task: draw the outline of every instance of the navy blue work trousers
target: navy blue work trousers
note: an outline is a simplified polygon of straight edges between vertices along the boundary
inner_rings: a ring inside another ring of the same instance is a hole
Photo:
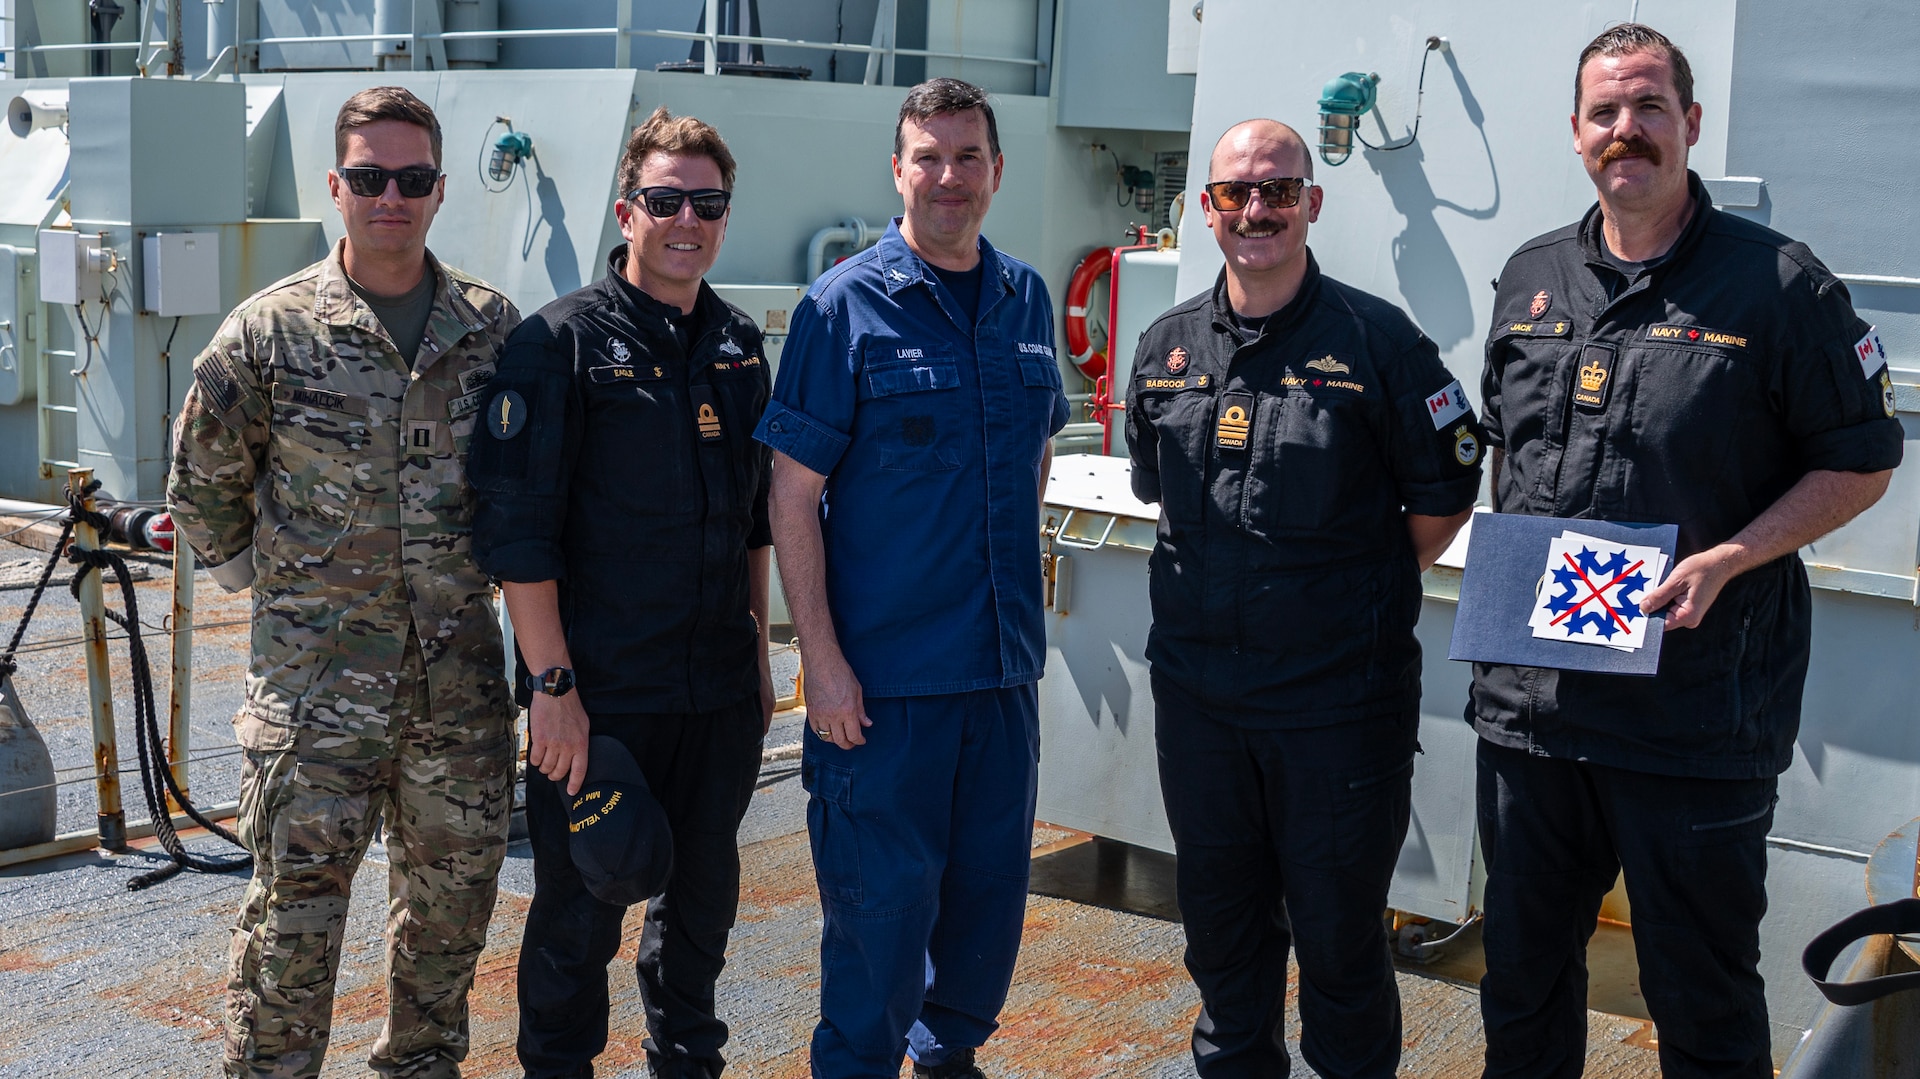
[[[1177,852],[1176,893],[1187,939],[1186,964],[1203,998],[1191,1045],[1200,1079],[1282,1079],[1290,1073],[1284,1035],[1287,960],[1290,946],[1298,962],[1302,1057],[1325,1079],[1383,1079],[1393,1076],[1402,1048],[1402,1012],[1383,920],[1390,880],[1408,825],[1418,718],[1414,710],[1323,726],[1286,729],[1249,728],[1212,713],[1156,674],[1153,680],[1156,743],[1162,791]]]
[[[1624,870],[1641,992],[1658,1032],[1660,1066],[1665,1079],[1766,1079],[1773,1074],[1764,984],[1758,971],[1760,922],[1767,909],[1765,837],[1772,823],[1777,783],[1774,778],[1734,780],[1666,776],[1529,754],[1481,740],[1477,752],[1477,793],[1480,839],[1487,866],[1483,939],[1487,970],[1480,987],[1487,1046],[1486,1079],[1572,1079],[1583,1072],[1587,1030],[1587,948],[1603,899]]]
[[[673,869],[662,893],[648,900],[636,966],[649,1030],[644,1046],[654,1073],[672,1079],[720,1074],[728,1026],[715,1015],[715,986],[737,910],[740,868],[736,836],[758,778],[764,722],[757,695],[707,714],[592,715],[592,733],[614,736],[629,748],[669,821],[674,847]],[[607,1045],[609,1018],[608,966],[619,949],[626,907],[602,902],[587,890],[572,861],[562,786],[527,769],[527,819],[534,860],[535,892],[527,914],[518,970],[519,1058],[529,1079],[591,1079],[593,1060]]]
[[[812,853],[823,906],[821,1017],[810,1044],[813,1079],[897,1079],[904,1054],[932,1067],[958,1050],[980,1046],[993,1033],[1010,985],[1025,918],[1038,759],[1037,689],[1031,685],[942,695],[866,699],[865,744],[845,750],[810,735],[802,761]]]

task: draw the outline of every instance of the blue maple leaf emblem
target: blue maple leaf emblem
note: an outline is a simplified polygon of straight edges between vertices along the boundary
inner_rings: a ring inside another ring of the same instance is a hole
[[[1639,571],[1620,578],[1628,565],[1626,552],[1618,550],[1604,560],[1589,548],[1583,548],[1574,560],[1578,568],[1564,567],[1552,570],[1553,581],[1561,590],[1547,599],[1546,610],[1557,615],[1572,610],[1566,621],[1569,631],[1577,633],[1589,628],[1608,641],[1621,628],[1620,624],[1645,617],[1636,601],[1650,583]],[[1593,598],[1593,588],[1602,589],[1600,599]]]

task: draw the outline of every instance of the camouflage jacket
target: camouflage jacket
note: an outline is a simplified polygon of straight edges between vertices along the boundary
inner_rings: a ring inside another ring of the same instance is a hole
[[[252,657],[237,734],[248,749],[286,749],[301,726],[352,735],[369,716],[385,715],[394,702],[407,632],[417,634],[435,707],[466,711],[477,722],[503,722],[511,715],[500,638],[488,580],[471,559],[472,492],[463,467],[485,385],[520,314],[500,292],[427,256],[438,287],[424,337],[409,369],[371,309],[349,287],[338,244],[328,258],[257,293],[232,312],[194,366],[194,378],[175,429],[169,500],[178,531],[227,584],[252,580]]]

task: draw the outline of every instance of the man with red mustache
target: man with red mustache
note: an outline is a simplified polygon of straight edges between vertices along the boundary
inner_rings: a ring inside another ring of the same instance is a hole
[[[1488,1077],[1580,1075],[1585,1048],[1586,946],[1604,896],[1624,871],[1644,997],[1657,1027],[1665,1077],[1773,1075],[1758,939],[1777,775],[1790,763],[1810,651],[1810,585],[1796,550],[1856,516],[1882,494],[1902,451],[1879,337],[1852,310],[1846,288],[1799,242],[1717,210],[1686,162],[1702,120],[1685,55],[1657,30],[1628,23],[1605,31],[1583,50],[1577,67],[1572,134],[1599,200],[1580,222],[1523,244],[1500,274],[1482,387],[1496,508],[1502,512],[1679,525],[1677,564],[1640,605],[1666,617],[1658,675],[1644,678],[1477,664],[1468,715],[1478,731],[1478,818],[1487,867],[1482,995]]]

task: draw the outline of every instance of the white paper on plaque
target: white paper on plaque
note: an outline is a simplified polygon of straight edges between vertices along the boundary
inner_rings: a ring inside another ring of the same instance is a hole
[[[1638,605],[1663,577],[1667,559],[1658,547],[1624,544],[1569,531],[1550,541],[1547,564],[1528,623],[1534,637],[1610,647],[1628,652],[1643,647],[1648,619]]]

